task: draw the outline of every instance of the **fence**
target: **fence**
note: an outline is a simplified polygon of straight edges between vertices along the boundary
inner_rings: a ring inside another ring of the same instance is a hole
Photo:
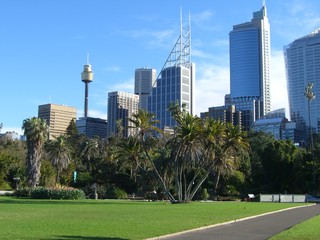
[[[279,202],[298,203],[302,203],[307,202],[307,195],[299,194],[260,194],[260,202]]]

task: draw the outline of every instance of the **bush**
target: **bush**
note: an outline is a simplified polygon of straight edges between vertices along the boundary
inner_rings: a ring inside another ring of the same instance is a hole
[[[202,200],[206,200],[205,201],[209,199],[210,196],[208,192],[207,188],[203,188],[201,194],[201,196]]]
[[[20,189],[19,189],[15,191],[15,195],[18,197],[30,197],[31,193],[31,189],[29,188],[22,188]]]
[[[107,189],[105,193],[105,198],[112,199],[127,199],[128,197],[127,193],[123,190],[119,188],[115,187],[111,187]]]
[[[31,198],[38,199],[58,199],[71,200],[84,199],[85,195],[83,191],[81,190],[76,189],[72,188],[51,188],[37,187],[33,189],[32,188],[30,195]]]

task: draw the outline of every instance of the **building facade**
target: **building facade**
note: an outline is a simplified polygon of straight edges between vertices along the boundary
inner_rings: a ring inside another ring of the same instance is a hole
[[[50,140],[55,138],[61,135],[66,133],[66,130],[69,125],[71,121],[71,120],[76,119],[76,112],[77,112],[76,108],[68,106],[63,105],[51,104],[46,104],[42,105],[38,105],[38,117],[44,119],[49,127],[49,138]]]
[[[311,127],[314,133],[319,133],[320,127],[320,111],[319,107],[320,103],[320,28],[313,32],[305,36],[294,41],[284,48],[285,63],[286,69],[287,83],[289,103],[289,112],[291,121],[295,122],[300,135],[300,141],[307,141],[309,135],[308,133]],[[304,94],[306,88],[309,83],[313,83],[313,92],[316,97],[314,100],[310,102],[310,114],[311,126],[309,125],[308,106],[308,100]]]
[[[139,96],[139,108],[141,109],[148,110],[148,97],[150,96],[152,87],[155,83],[157,77],[156,74],[156,70],[151,68],[139,68],[135,70],[135,76],[134,93]]]
[[[148,111],[155,114],[155,119],[159,120],[157,126],[161,129],[172,129],[177,125],[175,120],[172,118],[171,113],[168,109],[170,104],[178,104],[181,110],[184,109],[192,115],[195,111],[194,107],[195,79],[195,64],[191,62],[191,39],[190,20],[189,23],[186,27],[181,24],[181,30],[180,35],[175,45],[165,63],[158,77],[149,97],[148,104]]]
[[[242,122],[241,115],[241,111],[236,111],[235,106],[233,105],[227,105],[229,106],[223,105],[225,106],[210,107],[208,110],[208,112],[204,112],[200,114],[200,117],[203,119],[207,117],[209,117],[224,123],[230,123],[235,126],[240,126],[238,127],[242,128],[242,125],[241,120]]]
[[[134,94],[120,91],[116,91],[114,92],[109,92],[108,95],[108,135],[109,137],[114,135],[119,134],[119,129],[118,122],[119,120],[123,129],[123,136],[126,137],[135,133],[135,129],[129,127],[134,125],[128,119],[133,118],[133,114],[138,113],[139,103],[139,95]]]
[[[230,104],[234,104],[237,111],[241,111],[243,119],[242,122],[245,130],[250,129],[256,119],[258,119],[263,116],[271,110],[270,91],[270,74],[269,70],[270,66],[270,28],[267,16],[267,10],[265,5],[260,9],[262,10],[253,13],[253,17],[251,21],[233,26],[233,30],[229,33],[230,51]]]
[[[90,138],[97,137],[102,138],[106,138],[107,136],[107,120],[98,118],[86,117],[81,117],[83,118],[79,118],[76,122],[77,129],[80,134],[84,134]]]

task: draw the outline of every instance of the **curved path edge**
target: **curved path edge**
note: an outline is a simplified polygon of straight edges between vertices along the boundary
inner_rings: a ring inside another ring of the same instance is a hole
[[[197,228],[179,232],[164,235],[146,239],[147,240],[167,239],[184,234],[193,233],[198,231],[210,229],[222,226],[244,221],[252,219],[269,215],[273,214],[287,211],[295,209],[309,207],[317,205],[315,204],[307,204],[309,205],[305,205],[293,207],[282,209],[275,211],[264,213],[239,219],[236,219],[225,222],[215,224]]]

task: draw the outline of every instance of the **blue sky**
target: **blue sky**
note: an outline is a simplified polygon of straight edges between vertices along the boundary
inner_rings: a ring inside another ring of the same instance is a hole
[[[0,22],[1,28],[0,61],[1,67],[0,122],[4,125],[1,132],[14,131],[21,133],[22,120],[38,115],[38,105],[52,103],[72,106],[78,108],[78,117],[83,116],[84,87],[80,75],[86,62],[87,53],[90,54],[90,63],[94,72],[94,79],[89,88],[89,116],[107,118],[107,93],[111,91],[122,91],[133,92],[134,76],[135,69],[141,67],[153,67],[159,72],[179,35],[180,19],[180,8],[182,8],[184,22],[186,22],[190,11],[192,34],[192,60],[196,65],[196,114],[205,111],[210,107],[223,105],[225,93],[229,93],[229,46],[228,35],[233,25],[250,21],[253,12],[261,9],[262,0],[226,0],[222,1],[202,0],[156,0],[152,1],[142,0],[119,0],[115,1],[101,0],[2,0]],[[271,64],[271,99],[273,109],[288,107],[283,52],[284,46],[320,27],[320,0],[266,0],[271,36],[272,59]]]

